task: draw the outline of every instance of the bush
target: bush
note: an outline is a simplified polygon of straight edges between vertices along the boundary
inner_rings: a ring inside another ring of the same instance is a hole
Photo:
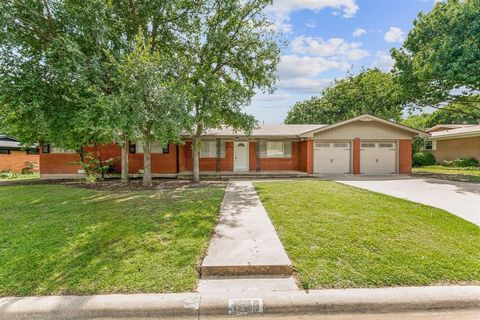
[[[11,179],[14,175],[14,173],[12,171],[8,170],[3,170],[1,171],[0,172],[0,178],[3,179]]]
[[[457,159],[450,161],[443,161],[442,164],[443,166],[450,167],[457,167],[455,168],[464,167],[478,167],[479,163],[477,159],[472,157],[470,158],[465,158]]]
[[[435,165],[436,161],[435,162],[435,158],[431,153],[425,152],[418,152],[413,154],[413,166],[415,167],[426,166]]]

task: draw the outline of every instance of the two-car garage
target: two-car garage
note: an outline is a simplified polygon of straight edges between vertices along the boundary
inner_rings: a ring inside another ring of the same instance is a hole
[[[353,153],[351,141],[325,141],[317,140],[314,144],[314,173],[322,174],[351,173],[353,168]],[[397,141],[364,141],[360,143],[360,174],[388,174],[397,173]]]
[[[412,138],[426,135],[425,133],[396,123],[368,115],[364,115],[352,119],[326,126],[311,131],[303,137],[312,139],[313,169],[313,174],[342,174],[347,173],[373,175],[407,173],[411,172],[412,150]]]

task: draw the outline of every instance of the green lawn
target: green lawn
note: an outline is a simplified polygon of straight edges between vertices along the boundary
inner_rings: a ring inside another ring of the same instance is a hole
[[[306,181],[258,182],[255,186],[276,228],[304,288],[332,288],[406,286],[452,284],[480,284],[480,228],[442,210],[396,198],[367,191],[329,181]]]
[[[429,166],[413,168],[413,173],[427,173],[443,175],[450,176],[457,176],[463,180],[474,182],[480,182],[480,168],[463,168],[447,167],[439,165],[434,166]]]
[[[21,295],[40,295],[173,292],[191,291],[196,287],[197,277],[196,266],[204,254],[214,227],[224,190],[223,185],[160,191],[129,191],[119,192],[101,191],[58,185],[36,185],[32,186],[0,186],[0,296]]]

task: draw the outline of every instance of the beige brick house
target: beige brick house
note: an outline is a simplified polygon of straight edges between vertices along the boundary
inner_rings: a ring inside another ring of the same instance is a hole
[[[480,125],[445,125],[441,124],[433,127],[426,131],[432,136],[426,141],[425,149],[434,155],[437,162],[448,161],[460,158],[468,158],[473,157],[480,161]]]

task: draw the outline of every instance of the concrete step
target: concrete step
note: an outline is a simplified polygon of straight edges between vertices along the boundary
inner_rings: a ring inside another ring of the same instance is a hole
[[[292,265],[283,264],[281,265],[245,265],[227,266],[223,265],[213,266],[201,266],[201,275],[202,279],[207,279],[239,277],[292,277]]]
[[[257,294],[278,291],[284,291],[299,290],[295,280],[292,276],[285,278],[247,278],[225,279],[200,279],[197,290],[200,293],[221,293],[230,294],[228,293],[237,294],[248,293]]]

